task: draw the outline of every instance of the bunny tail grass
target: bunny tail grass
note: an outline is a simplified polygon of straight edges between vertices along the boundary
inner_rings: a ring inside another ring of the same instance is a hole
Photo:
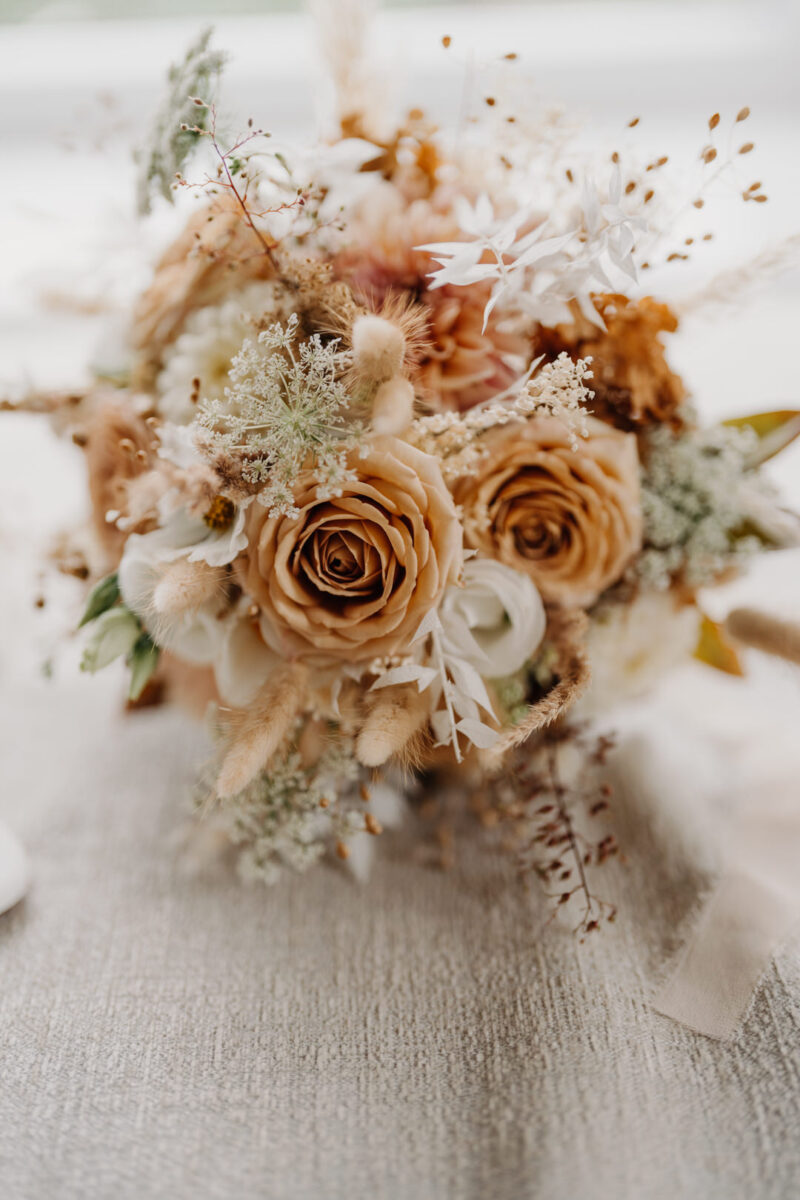
[[[375,768],[403,752],[409,740],[417,734],[428,716],[429,702],[424,694],[420,694],[415,684],[402,684],[381,690],[368,696],[370,704],[362,727],[356,741],[356,758],[363,766]]]
[[[309,674],[307,667],[299,663],[288,663],[276,669],[262,689],[233,735],[222,764],[217,783],[217,796],[222,799],[238,794],[265,767],[286,736],[305,696]]]
[[[192,563],[185,559],[180,559],[170,565],[155,589],[153,603],[157,613],[167,615],[175,615],[195,609],[207,600],[213,597],[221,587],[225,577],[224,569],[210,566],[204,562]]]
[[[740,608],[732,611],[725,622],[726,631],[735,639],[754,648],[800,665],[800,624],[773,616],[751,608]]]

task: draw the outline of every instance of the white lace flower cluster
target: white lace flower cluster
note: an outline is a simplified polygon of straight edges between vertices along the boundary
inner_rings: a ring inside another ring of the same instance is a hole
[[[525,421],[534,416],[550,416],[558,418],[569,432],[573,448],[578,446],[578,437],[587,437],[587,416],[591,392],[584,381],[591,379],[590,359],[573,360],[563,352],[555,361],[541,365],[541,360],[536,360],[522,379],[490,401],[461,413],[441,412],[415,420],[409,432],[409,439],[421,449],[439,458],[445,479],[456,480],[473,471],[484,452],[479,438],[490,429],[517,421]]]
[[[679,574],[691,587],[711,583],[729,566],[754,554],[769,540],[756,523],[756,501],[767,497],[767,484],[757,482],[748,464],[757,440],[751,431],[721,426],[677,435],[664,426],[649,434],[642,478],[641,502],[644,519],[644,548],[631,569],[634,576],[653,588],[666,590]]]
[[[224,398],[203,400],[197,420],[212,448],[244,456],[243,478],[261,486],[257,501],[275,515],[297,515],[292,486],[310,455],[313,459],[313,471],[320,500],[340,495],[343,484],[356,478],[346,459],[358,442],[359,428],[350,415],[351,396],[341,378],[350,362],[350,353],[341,349],[336,339],[325,343],[317,333],[305,341],[298,341],[298,316],[294,312],[283,325],[277,322],[259,334],[257,340],[246,339],[229,363],[228,382],[223,390]]]

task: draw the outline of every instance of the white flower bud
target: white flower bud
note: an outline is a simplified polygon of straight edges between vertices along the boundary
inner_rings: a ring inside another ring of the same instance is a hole
[[[140,624],[134,615],[125,607],[119,606],[111,609],[100,617],[95,626],[93,635],[84,652],[81,663],[81,669],[93,673],[98,671],[120,656],[129,654],[142,632]]]
[[[372,428],[375,433],[395,435],[402,433],[410,424],[413,416],[414,390],[410,381],[402,377],[398,376],[384,382],[378,387],[373,401]]]
[[[361,374],[378,382],[390,379],[401,369],[405,351],[405,338],[401,329],[390,321],[375,315],[366,315],[357,318],[353,325],[352,346],[356,368]]]

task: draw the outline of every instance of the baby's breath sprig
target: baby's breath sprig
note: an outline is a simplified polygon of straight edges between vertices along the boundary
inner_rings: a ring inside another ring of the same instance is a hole
[[[545,364],[537,371],[542,359],[537,359],[524,377],[492,400],[462,413],[446,412],[419,418],[411,427],[410,440],[421,449],[440,458],[445,479],[453,480],[473,470],[483,453],[479,438],[490,429],[515,421],[524,422],[539,415],[555,417],[564,422],[577,448],[578,438],[587,436],[586,421],[591,392],[585,381],[591,379],[590,358],[573,361],[563,352],[555,361]]]
[[[317,862],[329,850],[346,860],[351,838],[359,834],[380,834],[380,823],[364,806],[369,797],[363,771],[354,757],[352,740],[337,731],[313,765],[306,765],[297,747],[303,724],[298,724],[292,736],[266,772],[262,772],[237,794],[227,798],[218,807],[219,821],[234,843],[241,849],[237,868],[244,879],[272,885],[287,869],[302,873]],[[196,793],[196,807],[201,813],[209,810],[209,787],[203,782]]]
[[[757,551],[772,544],[764,518],[773,503],[769,484],[748,467],[757,440],[752,430],[720,426],[705,430],[690,430],[679,435],[662,425],[648,434],[644,444],[641,495],[644,524],[643,549],[631,569],[632,577],[663,591],[679,578],[693,587],[714,583],[728,568],[740,565]]]

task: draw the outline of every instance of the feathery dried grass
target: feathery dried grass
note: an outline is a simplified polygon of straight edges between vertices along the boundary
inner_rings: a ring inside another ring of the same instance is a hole
[[[356,757],[361,764],[368,767],[379,767],[392,758],[402,755],[411,739],[421,730],[428,717],[429,701],[425,694],[421,694],[415,684],[404,684],[366,693],[366,712],[363,724],[356,740]]]
[[[582,610],[570,611],[554,608],[548,611],[547,639],[557,651],[554,672],[558,680],[547,694],[531,706],[522,722],[504,734],[487,755],[488,761],[498,766],[508,751],[524,742],[533,735],[553,723],[567,712],[588,687],[591,673],[589,661],[585,646],[585,637],[588,626],[588,618]]]
[[[309,677],[308,668],[303,664],[291,661],[277,668],[238,722],[232,722],[232,733],[217,781],[217,795],[222,799],[235,795],[250,783],[257,774],[268,766],[270,760],[286,737],[306,695]]]

